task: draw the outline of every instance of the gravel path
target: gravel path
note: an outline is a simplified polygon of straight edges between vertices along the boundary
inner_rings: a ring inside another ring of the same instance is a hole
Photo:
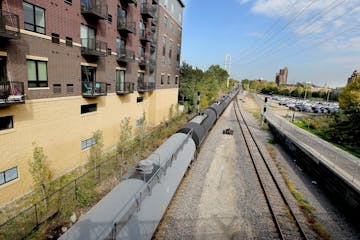
[[[183,181],[154,238],[161,239],[272,239],[277,235],[258,183],[254,171],[249,171],[252,167],[237,124],[232,105],[230,105],[221,118],[212,130],[202,146],[196,162]],[[229,127],[234,129],[234,135],[223,135],[222,130]]]
[[[153,239],[274,239],[277,235],[258,182],[254,172],[235,117],[231,104],[216,124],[203,144],[195,164],[184,179],[159,227]],[[288,174],[289,179],[293,182],[295,187],[316,210],[314,214],[327,233],[331,234],[331,239],[360,239],[360,231],[350,224],[322,190],[320,186],[312,184],[313,180],[297,166],[293,158],[281,149],[280,144],[270,145],[275,148],[277,160]],[[252,130],[264,146],[272,136],[270,132],[260,130],[257,122],[251,114],[247,114]],[[234,135],[223,135],[222,130],[229,127],[234,129]],[[247,99],[244,104],[248,103]]]

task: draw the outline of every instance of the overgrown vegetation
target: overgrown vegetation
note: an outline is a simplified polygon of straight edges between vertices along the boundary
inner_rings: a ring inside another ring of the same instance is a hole
[[[219,65],[213,65],[209,67],[206,71],[196,68],[184,62],[181,67],[180,72],[181,81],[179,91],[180,100],[185,102],[186,109],[190,112],[194,112],[197,107],[197,92],[200,92],[201,99],[200,102],[200,109],[204,109],[235,85],[236,81],[232,79],[229,80],[229,88],[226,87],[227,79],[230,77],[226,70],[222,69]]]
[[[303,128],[336,145],[341,148],[360,158],[360,77],[358,77],[345,87],[340,95],[330,95],[330,100],[339,100],[340,111],[334,114],[325,116],[314,116],[293,122],[298,126]],[[305,86],[299,84],[291,91],[285,86],[278,86],[273,82],[243,80],[242,84],[245,89],[251,90],[256,92],[280,94],[297,97],[303,97],[306,91],[309,96],[322,98],[324,101],[327,97],[327,93],[323,91],[316,92],[312,92]]]
[[[74,213],[78,217],[85,212],[115,186],[121,180],[119,173],[124,159],[128,163],[125,170],[131,167],[148,153],[154,151],[168,136],[172,134],[187,121],[186,115],[181,115],[175,117],[156,128],[151,132],[145,132],[146,128],[145,117],[143,121],[144,125],[142,138],[143,145],[147,149],[142,149],[135,138],[129,141],[125,141],[127,146],[122,149],[123,156],[120,158],[117,150],[104,154],[103,150],[102,135],[101,131],[94,132],[97,144],[92,146],[92,160],[85,166],[57,180],[52,183],[53,191],[46,192],[46,197],[36,201],[36,207],[27,201],[23,202],[25,206],[19,207],[15,218],[10,219],[4,226],[0,227],[0,239],[20,239],[34,230],[34,228],[38,230],[29,237],[29,239],[53,239],[60,234],[62,226],[69,227],[70,225],[69,219]],[[120,125],[120,132],[122,135],[119,139],[125,138],[132,129],[125,118]],[[38,159],[46,163],[47,158],[42,148],[37,147],[35,152],[34,159]],[[2,211],[2,222],[6,217]],[[45,198],[47,202],[46,207],[44,203]],[[25,208],[26,206],[26,210],[20,211]]]
[[[50,184],[52,180],[53,174],[49,167],[47,160],[47,156],[46,156],[42,147],[36,145],[35,141],[32,146],[34,146],[32,159],[28,161],[29,169],[30,174],[31,174],[33,181],[33,187],[35,191],[39,191],[40,190],[43,196],[44,198],[48,192],[52,189]],[[46,198],[44,201],[45,206],[47,205]]]
[[[267,143],[266,147],[277,168],[289,190],[293,196],[297,201],[298,205],[303,213],[308,223],[308,224],[313,231],[316,232],[318,238],[321,239],[331,239],[331,235],[327,233],[324,228],[317,220],[315,214],[314,216],[314,211],[316,211],[316,208],[311,205],[302,195],[295,187],[294,183],[289,178],[287,173],[283,167],[277,159],[276,151],[275,151],[274,147],[273,147],[268,144]],[[269,139],[269,143],[274,141],[272,140]]]

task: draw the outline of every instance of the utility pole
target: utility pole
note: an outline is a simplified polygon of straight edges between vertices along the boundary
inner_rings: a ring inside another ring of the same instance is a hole
[[[224,66],[226,71],[228,72],[229,76],[227,79],[227,84],[226,82],[227,89],[229,86],[230,71],[231,63],[231,55],[229,54],[228,53],[225,57],[225,66]]]

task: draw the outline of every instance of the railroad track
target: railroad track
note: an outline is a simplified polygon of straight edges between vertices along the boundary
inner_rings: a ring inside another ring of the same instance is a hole
[[[262,190],[277,232],[280,239],[309,239],[290,205],[285,195],[281,189],[272,171],[264,157],[260,148],[256,141],[254,136],[249,127],[241,111],[237,97],[234,104],[233,104],[236,117],[241,131],[253,165]]]

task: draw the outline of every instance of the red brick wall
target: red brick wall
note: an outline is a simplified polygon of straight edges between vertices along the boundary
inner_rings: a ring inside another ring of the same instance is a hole
[[[81,53],[80,48],[76,46],[68,47],[63,43],[55,44],[50,40],[32,36],[25,34],[21,34],[20,40],[8,40],[0,42],[0,51],[4,51],[8,53],[7,62],[7,69],[11,74],[14,81],[24,81],[27,99],[32,99],[65,96],[69,96],[66,92],[66,83],[74,83],[74,95],[81,95],[81,70],[80,62],[87,62],[97,64],[97,81],[101,81],[111,83],[111,92],[115,92],[115,85],[116,67],[120,66],[116,60],[116,56],[112,55],[106,57],[90,58],[84,58]],[[140,4],[135,5],[131,4],[125,6],[128,16],[136,22],[136,34],[129,34],[120,36],[117,30],[117,6],[121,4],[119,0],[106,0],[108,5],[108,13],[112,15],[112,24],[105,20],[93,20],[85,17],[81,14],[80,7],[80,0],[74,0],[71,5],[64,2],[64,0],[29,0],[26,2],[36,5],[45,9],[46,26],[46,35],[51,37],[51,33],[56,33],[60,35],[60,39],[65,39],[65,37],[71,37],[74,43],[80,43],[80,25],[83,24],[95,27],[97,31],[97,39],[107,43],[112,52],[116,52],[116,38],[121,37],[125,38],[127,43],[127,48],[135,52],[136,57],[138,57],[138,49],[141,44],[139,30],[139,22],[142,17],[140,13]],[[169,23],[167,29],[163,29],[162,18],[164,11],[159,5],[158,27],[158,45],[156,48],[157,59],[155,80],[156,78],[158,88],[169,88],[178,87],[174,83],[175,75],[179,75],[179,71],[176,67],[176,46],[179,41],[177,32],[179,27],[174,20],[174,34],[169,31],[171,16],[168,15]],[[48,58],[48,79],[49,89],[32,91],[28,91],[27,84],[26,55],[34,55]],[[164,32],[168,37],[173,39],[172,62],[171,66],[168,65],[168,44],[166,53],[167,59],[166,67],[161,65],[162,48],[161,37]],[[22,1],[18,0],[7,0],[7,6],[3,0],[2,5],[3,9],[8,10],[19,15],[21,29],[24,29],[24,22]],[[125,81],[137,83],[138,61],[127,63]],[[164,85],[160,87],[160,74],[163,72],[167,74],[171,74],[171,83],[169,86],[166,81]],[[53,84],[61,84],[62,88],[62,94],[53,94]],[[144,23],[149,31],[151,28],[151,19],[144,19]],[[146,43],[146,56],[150,56],[150,43]],[[146,70],[145,80],[149,80],[149,71]]]

